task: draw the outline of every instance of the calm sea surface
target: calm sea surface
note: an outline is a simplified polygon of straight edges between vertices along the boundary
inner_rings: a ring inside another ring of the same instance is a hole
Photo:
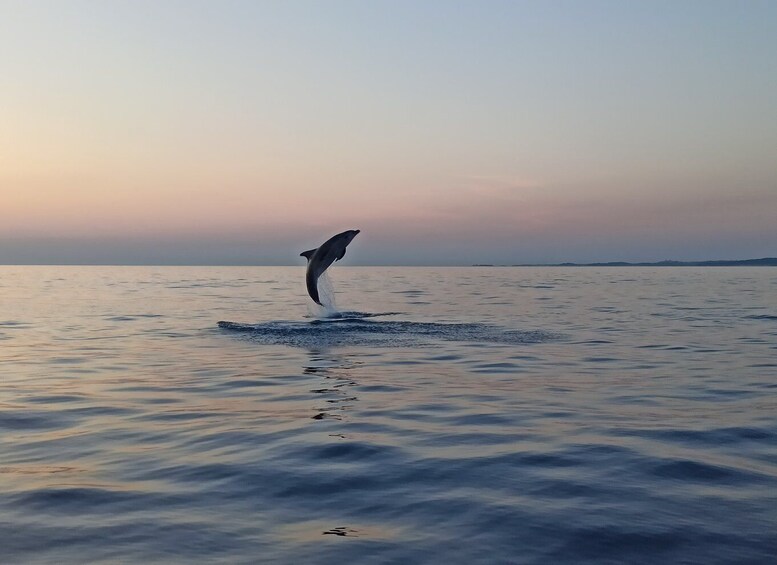
[[[321,319],[304,291],[303,267],[22,267],[0,266],[0,563],[774,563],[777,555],[777,268],[332,268],[340,317]]]

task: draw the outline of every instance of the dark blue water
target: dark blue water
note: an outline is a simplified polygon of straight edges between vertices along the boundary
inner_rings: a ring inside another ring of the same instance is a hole
[[[777,269],[337,268],[332,272],[341,314],[331,318],[309,307],[300,268],[0,267],[0,563],[774,563],[777,552]]]

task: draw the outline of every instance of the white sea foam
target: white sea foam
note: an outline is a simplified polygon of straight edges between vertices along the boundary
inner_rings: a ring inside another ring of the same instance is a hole
[[[317,318],[327,318],[336,317],[339,313],[336,302],[335,293],[331,278],[330,278],[327,270],[318,279],[317,285],[321,304],[309,303],[309,316]]]

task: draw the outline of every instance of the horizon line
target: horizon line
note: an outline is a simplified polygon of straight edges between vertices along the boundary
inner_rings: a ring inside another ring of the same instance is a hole
[[[760,257],[758,258],[736,259],[679,260],[671,259],[665,259],[657,261],[597,261],[581,263],[570,261],[547,263],[459,263],[437,264],[365,264],[339,265],[347,267],[478,267],[581,267],[589,266],[593,267],[612,266],[674,266],[704,266],[700,263],[744,263],[756,261],[772,261],[777,262],[777,257]],[[9,267],[43,266],[102,267],[306,267],[301,263],[266,264],[252,263],[104,263],[75,262],[63,263],[4,263],[0,262],[0,266]]]

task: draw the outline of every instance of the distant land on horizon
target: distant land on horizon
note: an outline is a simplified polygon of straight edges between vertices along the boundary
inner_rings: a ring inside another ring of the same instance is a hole
[[[530,264],[497,265],[493,264],[476,264],[472,266],[484,267],[489,266],[533,266],[584,267],[686,267],[691,266],[696,267],[700,266],[705,267],[751,266],[760,266],[773,267],[777,266],[777,257],[766,257],[768,258],[737,260],[717,260],[695,261],[686,261],[666,260],[655,262],[630,262],[618,261],[608,262],[578,263],[570,262],[547,264],[540,264],[536,263]]]

